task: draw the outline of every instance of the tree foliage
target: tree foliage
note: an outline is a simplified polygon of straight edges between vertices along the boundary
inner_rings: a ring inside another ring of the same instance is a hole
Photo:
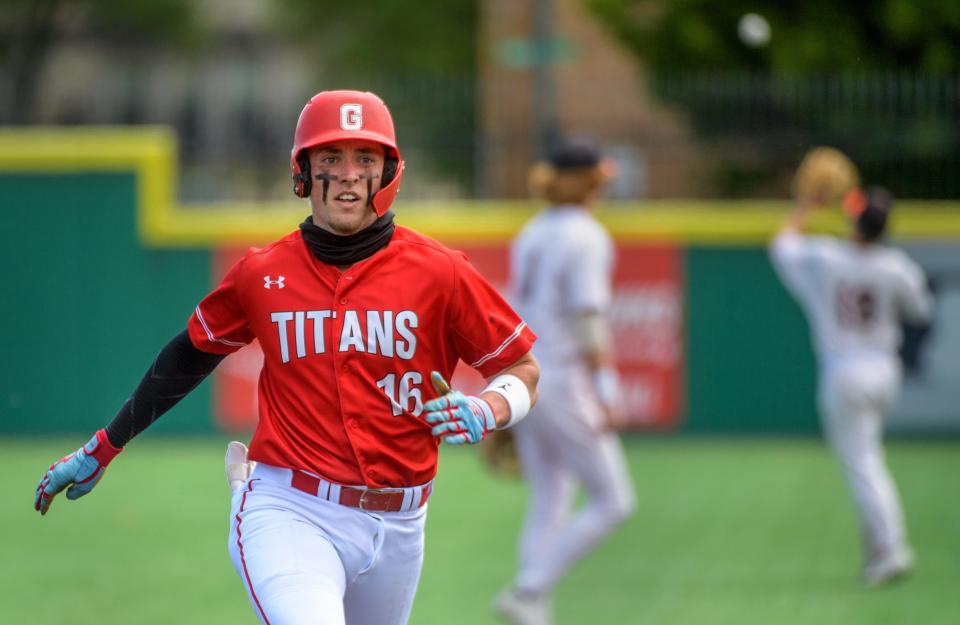
[[[328,0],[278,0],[280,22],[299,43],[322,53],[318,58],[326,71],[346,74],[377,75],[385,73],[441,75],[458,75],[474,72],[476,59],[477,4],[471,0],[419,0],[415,3],[398,2],[394,0],[369,0],[351,4],[347,10],[343,2]]]
[[[581,0],[647,69],[654,91],[662,100],[684,110],[696,134],[718,159],[706,186],[725,196],[765,194],[778,187],[785,194],[789,173],[807,147],[818,144],[836,145],[848,152],[862,169],[866,180],[884,180],[897,194],[918,197],[958,197],[960,182],[952,182],[960,145],[960,112],[954,95],[960,80],[960,3],[937,0],[732,0],[720,3],[707,0]],[[753,48],[738,37],[738,22],[747,13],[757,13],[769,21],[771,36],[766,45]]]
[[[678,70],[750,70],[771,73],[825,72],[838,70],[907,68],[938,72],[957,71],[960,66],[960,3],[937,0],[883,0],[872,2],[853,0],[732,0],[720,3],[709,0],[582,0],[620,40],[659,73]],[[737,22],[746,13],[759,13],[770,23],[772,36],[767,47],[751,48],[740,41],[737,34]]]
[[[146,2],[98,2],[94,0],[6,0],[0,18],[0,60],[7,76],[5,109],[9,123],[28,123],[32,120],[38,80],[51,47],[56,40],[64,36],[82,37],[86,35],[109,41],[135,43],[139,45],[162,43],[190,45],[199,40],[197,28],[193,19],[193,4],[188,0],[150,0]]]

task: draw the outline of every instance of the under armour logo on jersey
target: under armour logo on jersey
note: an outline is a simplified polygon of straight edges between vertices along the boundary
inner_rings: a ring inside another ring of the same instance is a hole
[[[340,111],[340,125],[343,130],[360,130],[362,127],[362,104],[346,103],[341,106]]]
[[[285,276],[280,275],[277,280],[272,280],[270,275],[266,275],[263,277],[264,281],[264,289],[270,289],[272,285],[276,285],[280,289],[284,288],[284,284]]]

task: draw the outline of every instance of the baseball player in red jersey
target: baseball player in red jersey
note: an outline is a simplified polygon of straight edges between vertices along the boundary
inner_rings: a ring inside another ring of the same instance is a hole
[[[79,450],[53,464],[36,490],[35,508],[45,514],[53,497],[69,485],[68,500],[87,494],[122,447],[205,378],[225,356],[257,338],[265,355],[259,382],[259,420],[248,455],[256,468],[233,494],[229,551],[259,620],[266,625],[304,624],[403,625],[410,613],[422,563],[424,522],[440,443],[478,443],[491,429],[508,427],[524,417],[535,399],[539,366],[530,351],[536,336],[464,256],[394,222],[390,207],[405,171],[387,106],[369,92],[331,91],[318,93],[307,103],[298,121],[291,158],[295,194],[310,199],[312,214],[296,231],[261,249],[251,249],[195,309],[185,330],[164,348],[118,416]],[[461,358],[491,381],[477,397],[450,390],[444,384]]]

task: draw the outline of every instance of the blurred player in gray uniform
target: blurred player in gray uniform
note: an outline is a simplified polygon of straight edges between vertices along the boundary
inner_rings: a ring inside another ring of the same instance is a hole
[[[884,416],[896,398],[902,375],[897,352],[901,337],[901,321],[928,322],[933,305],[921,268],[903,252],[881,244],[893,200],[886,190],[875,187],[864,192],[856,189],[849,194],[843,206],[854,223],[849,240],[802,234],[809,210],[817,206],[817,202],[799,202],[770,245],[771,260],[785,285],[802,306],[809,320],[820,368],[818,398],[824,434],[840,460],[860,518],[867,559],[862,573],[864,583],[877,586],[911,572],[914,557],[907,541],[904,519],[897,490],[885,463],[882,441]]]
[[[549,606],[550,593],[562,577],[634,511],[633,490],[620,441],[610,427],[618,407],[618,381],[610,345],[610,335],[605,314],[610,305],[614,250],[610,236],[591,214],[591,206],[616,168],[611,160],[602,158],[593,142],[585,138],[569,138],[559,143],[548,162],[535,166],[530,175],[531,189],[551,204],[525,225],[511,247],[511,301],[541,338],[534,349],[541,365],[540,393],[534,416],[513,429],[521,469],[530,489],[530,500],[518,547],[519,570],[513,583],[498,596],[493,609],[514,625],[548,625],[551,621]],[[576,487],[584,488],[584,505],[573,512]]]

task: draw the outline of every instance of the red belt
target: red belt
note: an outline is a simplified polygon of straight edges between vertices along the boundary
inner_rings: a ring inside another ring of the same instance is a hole
[[[407,505],[407,509],[423,507],[432,492],[432,483],[411,489],[368,489],[334,485],[315,476],[293,469],[291,481],[292,487],[305,493],[344,505],[369,511],[398,512],[405,509],[404,503],[407,497],[407,491],[419,491],[410,494],[417,498],[415,507],[411,507],[411,501]]]

